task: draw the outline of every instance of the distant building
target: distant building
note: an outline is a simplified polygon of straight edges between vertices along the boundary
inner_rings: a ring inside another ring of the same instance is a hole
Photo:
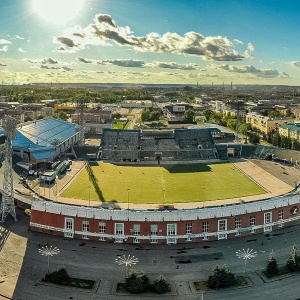
[[[279,133],[282,137],[283,136],[300,141],[300,123],[297,123],[293,124],[284,124],[279,127]]]
[[[149,108],[153,107],[152,101],[150,100],[126,100],[121,103],[121,107],[128,108]]]
[[[111,129],[112,127],[112,114],[110,110],[99,110],[101,111],[84,112],[83,115],[83,122],[84,132],[87,134],[102,134],[103,129],[106,128]],[[78,112],[74,113],[76,114],[71,115],[71,120],[73,123],[80,124],[81,118],[81,114]]]
[[[100,110],[102,111],[84,112],[83,115],[83,122],[86,123],[101,124],[111,122],[112,118],[112,114],[110,110]],[[80,120],[81,116],[80,112],[77,111],[76,113],[71,116],[71,120],[73,123],[80,124]]]
[[[272,131],[278,129],[280,125],[287,124],[294,124],[294,119],[290,117],[286,117],[270,118],[266,116],[263,116],[259,114],[255,113],[248,113],[246,116],[246,123],[251,124],[252,128],[255,128],[264,133],[267,134]]]

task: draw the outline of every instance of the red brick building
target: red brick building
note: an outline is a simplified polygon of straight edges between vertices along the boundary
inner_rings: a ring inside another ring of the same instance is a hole
[[[224,206],[193,209],[164,211],[130,210],[116,210],[68,205],[45,201],[32,201],[30,229],[36,231],[70,238],[87,239],[121,243],[139,243],[148,244],[152,243],[169,244],[192,242],[200,242],[204,240],[217,240],[249,235],[261,232],[270,232],[278,228],[296,223],[300,218],[299,209],[300,195],[287,195],[259,201]]]

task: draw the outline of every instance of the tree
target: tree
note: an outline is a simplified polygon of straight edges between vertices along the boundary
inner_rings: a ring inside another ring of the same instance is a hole
[[[186,110],[183,116],[183,119],[188,122],[191,123],[193,123],[195,119],[195,113],[194,111],[189,109],[190,110]]]
[[[119,113],[117,112],[113,114],[112,113],[112,118],[117,119],[119,119],[123,116]]]
[[[235,128],[236,130],[236,123],[237,123],[236,119],[230,118],[227,120],[227,127],[234,130]]]
[[[156,110],[149,110],[145,109],[141,114],[141,118],[142,122],[145,122],[158,121],[160,117],[160,112]]]
[[[213,270],[211,275],[209,276],[208,281],[208,286],[213,289],[220,288],[228,287],[233,285],[234,283],[234,274],[230,272],[228,268],[227,268],[225,264],[223,267],[216,266]]]
[[[295,271],[299,269],[299,260],[297,252],[297,248],[296,248],[295,244],[294,244],[291,251],[289,258],[286,264],[286,266],[291,272]]]
[[[270,252],[269,259],[267,266],[266,271],[268,274],[278,274],[279,271],[277,261],[275,257],[274,258],[274,254],[273,250]]]
[[[32,121],[34,120],[30,117],[28,116],[24,118],[24,122]]]
[[[163,277],[161,274],[151,285],[151,290],[156,293],[161,294],[170,291],[170,286],[167,282]]]
[[[205,118],[207,122],[209,121],[213,113],[213,111],[211,110],[205,110],[204,113]]]
[[[144,292],[148,289],[150,285],[150,281],[148,276],[145,274],[144,273],[140,274],[133,272],[126,277],[125,283],[125,287],[127,291],[132,293],[136,293],[136,294]]]
[[[68,116],[66,112],[62,111],[58,112],[60,113],[55,113],[53,116],[54,118],[64,120],[66,121],[68,118]]]
[[[46,275],[45,276],[44,280],[47,282],[55,283],[56,284],[67,285],[70,280],[70,277],[65,268],[62,268],[58,270]]]
[[[281,113],[275,110],[270,111],[268,113],[268,117],[271,118],[281,117],[282,116]]]

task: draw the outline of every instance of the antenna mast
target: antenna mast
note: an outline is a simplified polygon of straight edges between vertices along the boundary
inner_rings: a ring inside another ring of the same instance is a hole
[[[16,126],[17,124],[17,120],[10,116],[6,116],[3,127],[6,133],[5,149],[4,172],[4,176],[2,196],[2,200],[0,209],[1,217],[1,222],[4,222],[8,214],[9,214],[13,217],[15,221],[17,221],[14,200],[13,176],[12,171],[12,141],[15,137]]]

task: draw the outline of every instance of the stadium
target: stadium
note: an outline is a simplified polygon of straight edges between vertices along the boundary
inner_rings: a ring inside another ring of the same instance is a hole
[[[74,175],[58,189],[56,184],[56,193],[51,200],[49,187],[49,197],[32,201],[30,230],[71,238],[88,239],[117,243],[168,244],[198,242],[231,238],[263,232],[267,233],[283,226],[289,226],[299,221],[299,196],[297,192],[299,172],[296,165],[300,157],[298,152],[263,146],[220,142],[224,136],[219,128],[211,128],[160,130],[104,130],[98,151],[94,156],[95,160],[90,160],[83,147],[73,147],[78,161],[73,161]]]

